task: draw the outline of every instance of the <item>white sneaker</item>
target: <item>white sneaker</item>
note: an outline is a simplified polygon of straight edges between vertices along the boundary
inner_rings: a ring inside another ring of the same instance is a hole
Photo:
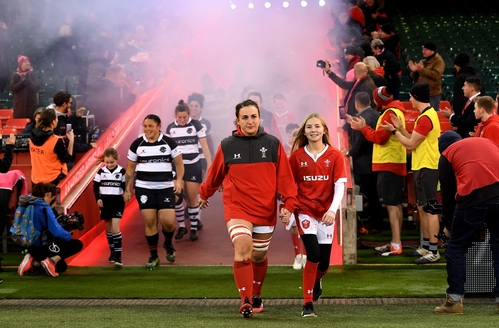
[[[305,268],[307,260],[307,255],[303,255],[302,253],[301,263],[302,261],[302,267]]]
[[[293,269],[297,270],[301,270],[303,268],[302,261],[302,256],[303,255],[300,254],[296,255],[293,265]]]

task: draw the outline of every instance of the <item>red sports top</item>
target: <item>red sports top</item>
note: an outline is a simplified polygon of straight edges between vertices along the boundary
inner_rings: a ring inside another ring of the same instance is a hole
[[[335,182],[347,182],[344,164],[344,158],[340,151],[330,146],[326,146],[326,148],[314,159],[313,155],[304,147],[298,149],[291,154],[290,159],[290,164],[293,175],[298,187],[299,214],[305,214],[315,218],[320,221],[331,205],[334,197],[334,186]]]
[[[232,219],[242,219],[258,225],[272,226],[276,224],[277,210],[277,194],[281,194],[281,201],[290,212],[294,212],[298,205],[296,187],[286,154],[282,145],[277,138],[261,130],[257,136],[244,136],[237,132],[223,140],[208,171],[206,180],[199,188],[201,199],[206,200],[214,194],[223,183],[223,192],[224,214],[226,222]]]

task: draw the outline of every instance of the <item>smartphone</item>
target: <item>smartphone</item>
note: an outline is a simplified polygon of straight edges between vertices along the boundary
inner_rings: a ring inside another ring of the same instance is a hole
[[[66,133],[69,133],[72,129],[72,125],[73,124],[69,123],[67,124],[66,125]]]
[[[346,119],[346,115],[345,108],[344,106],[339,106],[339,115],[340,119]]]

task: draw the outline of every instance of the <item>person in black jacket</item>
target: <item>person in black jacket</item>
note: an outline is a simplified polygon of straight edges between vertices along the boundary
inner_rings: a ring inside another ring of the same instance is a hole
[[[394,101],[399,99],[400,88],[401,82],[398,72],[400,71],[400,66],[394,54],[387,50],[384,45],[383,41],[380,39],[375,39],[371,42],[371,46],[375,57],[384,69],[384,76],[388,83],[392,92]]]
[[[464,96],[463,87],[465,82],[468,77],[475,76],[477,75],[476,70],[470,61],[470,57],[465,53],[459,53],[454,59],[455,75],[453,92],[452,107],[453,110],[456,115],[462,115],[462,110],[466,103],[468,99]]]
[[[12,163],[13,157],[13,150],[15,143],[15,139],[16,139],[14,134],[10,134],[10,135],[6,140],[5,153],[4,157],[0,160],[0,173],[4,173],[8,172]],[[0,141],[2,138],[2,131],[0,128]],[[0,145],[1,147],[1,142]]]
[[[369,206],[368,207],[369,222],[371,225],[371,234],[374,230],[379,231],[383,229],[383,223],[382,210],[377,191],[377,183],[378,173],[372,171],[372,163],[373,143],[367,140],[364,136],[361,131],[357,131],[353,130],[350,147],[348,151],[344,150],[342,154],[353,157],[353,168],[354,180],[360,187],[360,192],[367,198]],[[355,97],[355,105],[357,112],[356,117],[363,117],[367,125],[375,129],[379,117],[379,113],[371,107],[371,96],[364,92],[358,92]]]

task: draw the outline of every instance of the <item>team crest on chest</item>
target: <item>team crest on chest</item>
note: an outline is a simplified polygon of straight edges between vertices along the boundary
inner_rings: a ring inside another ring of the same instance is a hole
[[[193,130],[192,128],[188,128],[187,131],[188,134],[190,134],[194,131]]]
[[[262,158],[266,158],[267,156],[266,157],[266,152],[269,150],[264,147],[263,146],[260,150],[262,154]]]
[[[165,153],[166,151],[166,147],[162,146],[159,150],[161,151],[159,152]]]
[[[328,159],[327,159],[323,162],[325,163],[325,167],[327,168],[331,167],[330,166],[331,161]]]

